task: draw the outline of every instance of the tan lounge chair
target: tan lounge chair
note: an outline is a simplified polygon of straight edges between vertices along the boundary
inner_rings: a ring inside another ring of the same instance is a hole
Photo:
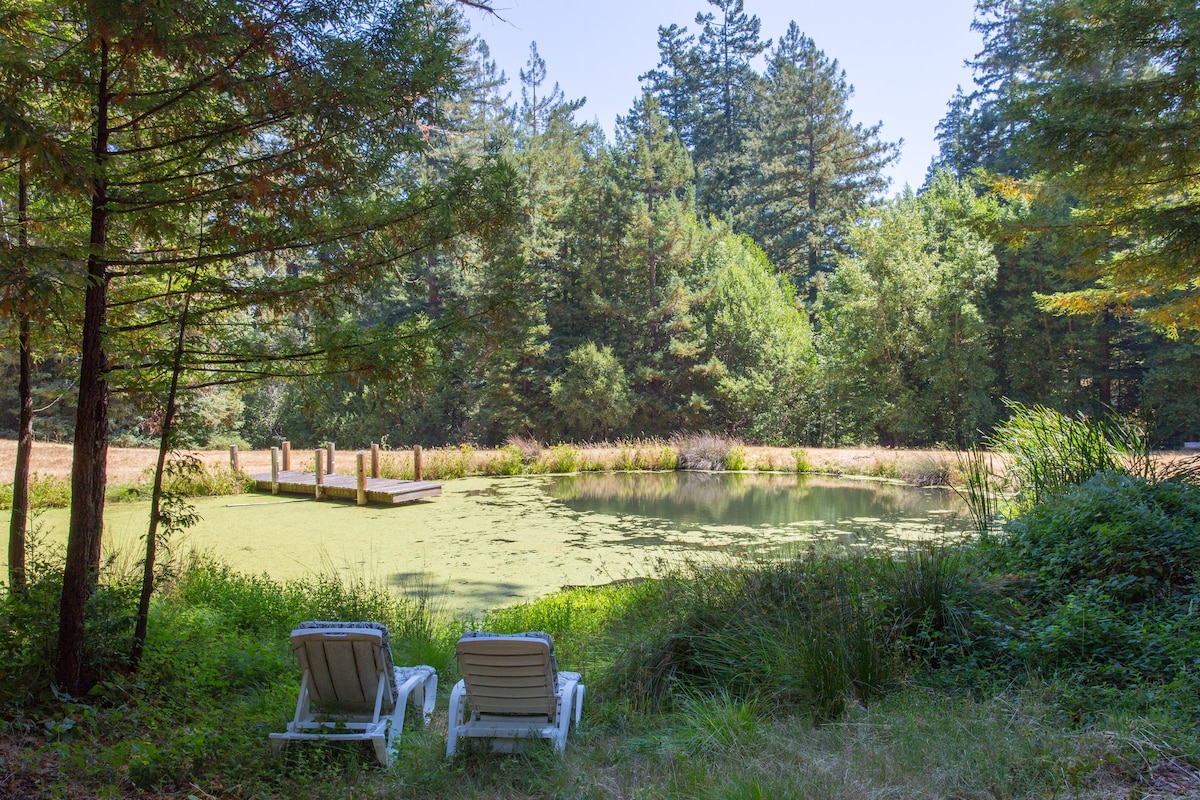
[[[571,722],[579,723],[585,690],[578,672],[557,671],[553,649],[553,639],[548,633],[536,632],[508,635],[472,632],[461,637],[455,649],[463,677],[452,690],[449,713],[447,757],[454,756],[461,737],[489,738],[495,752],[519,752],[525,738],[546,738],[552,740],[555,752],[564,753]]]
[[[290,635],[291,645],[298,658],[302,672],[301,686],[294,717],[286,732],[269,734],[273,750],[278,756],[286,742],[308,740],[347,740],[370,741],[380,764],[387,766],[402,731],[406,706],[409,700],[423,712],[423,723],[427,726],[436,700],[437,676],[433,666],[393,667],[386,626],[370,622],[329,622],[311,621],[301,623]]]

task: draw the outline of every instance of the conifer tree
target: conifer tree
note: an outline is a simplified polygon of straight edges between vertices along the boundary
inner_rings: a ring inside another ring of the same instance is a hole
[[[984,88],[995,92],[997,108],[1012,130],[1014,145],[1052,191],[1068,193],[1077,203],[1072,229],[1091,240],[1098,231],[1107,236],[1082,265],[1093,283],[1083,290],[1058,293],[1044,300],[1049,306],[1064,312],[1135,314],[1166,330],[1200,329],[1200,286],[1195,265],[1200,258],[1200,236],[1194,223],[1200,214],[1200,152],[1194,142],[1200,103],[1200,7],[1190,0],[1126,3],[1103,0],[1042,0],[1020,3],[1009,0],[980,1],[977,25],[985,35],[985,54],[977,66]]]
[[[793,21],[771,54],[758,112],[758,126],[749,138],[748,149],[753,166],[740,216],[745,228],[767,252],[776,268],[787,274],[805,291],[810,302],[815,300],[820,276],[832,270],[839,255],[845,253],[847,231],[869,201],[888,185],[882,170],[898,156],[897,146],[879,140],[880,125],[866,126],[854,123],[848,104],[853,90],[836,60],[829,60]]]
[[[122,355],[121,337],[179,328],[175,305],[188,296],[193,316],[252,307],[270,309],[306,300],[318,311],[331,313],[379,268],[447,236],[504,190],[502,182],[486,187],[491,171],[467,169],[446,182],[395,192],[369,192],[396,163],[424,147],[423,129],[438,122],[436,94],[453,81],[457,63],[449,46],[457,30],[451,9],[421,2],[252,4],[229,0],[181,5],[34,3],[6,20],[16,47],[32,53],[55,50],[38,76],[37,87],[53,106],[70,110],[53,142],[85,180],[77,186],[76,208],[90,223],[84,240],[63,248],[82,253],[80,356],[71,510],[55,672],[59,686],[75,694],[100,676],[82,674],[86,599],[94,587],[100,560],[112,380],[137,375],[143,365]],[[245,354],[186,347],[187,368],[218,374],[233,368]],[[29,121],[19,115],[0,118],[0,141]],[[313,265],[307,274],[289,278],[279,267],[294,258]],[[275,353],[274,363],[287,363],[302,354]]]
[[[751,126],[759,78],[751,62],[771,44],[760,39],[761,23],[758,17],[745,13],[743,0],[708,0],[718,11],[697,14],[695,24],[701,28],[698,42],[684,63],[692,75],[683,85],[691,90],[695,116],[685,140],[690,142],[699,177],[698,202],[702,213],[720,216],[734,208],[738,201],[738,191],[746,172],[746,136]]]

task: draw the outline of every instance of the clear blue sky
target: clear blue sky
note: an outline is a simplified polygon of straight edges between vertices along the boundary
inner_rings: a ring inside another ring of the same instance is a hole
[[[978,34],[970,29],[974,8],[971,0],[745,0],[746,12],[761,18],[763,38],[778,39],[792,19],[832,59],[836,59],[856,91],[850,102],[854,121],[869,124],[883,122],[882,137],[889,141],[904,140],[900,160],[890,170],[893,192],[908,184],[918,188],[936,148],[935,128],[957,86],[971,87],[971,74],[963,61],[974,57],[982,45]],[[487,42],[499,67],[506,73],[514,100],[518,97],[517,72],[528,60],[530,41],[535,41],[547,65],[548,83],[558,82],[568,99],[588,98],[578,117],[601,122],[611,136],[615,117],[626,114],[641,90],[637,77],[657,65],[657,26],[677,23],[699,33],[694,21],[697,11],[717,10],[703,0],[492,0],[504,22],[475,11],[466,12],[474,31]]]

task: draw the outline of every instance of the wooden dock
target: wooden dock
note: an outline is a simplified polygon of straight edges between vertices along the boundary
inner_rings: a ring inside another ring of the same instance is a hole
[[[441,483],[375,478],[366,478],[365,494],[368,502],[395,505],[402,504],[440,495],[442,490]],[[278,474],[278,492],[283,493],[317,496],[316,473],[282,469]],[[358,499],[358,476],[331,473],[324,475],[319,496],[354,500]],[[272,473],[252,474],[259,491],[272,492]]]

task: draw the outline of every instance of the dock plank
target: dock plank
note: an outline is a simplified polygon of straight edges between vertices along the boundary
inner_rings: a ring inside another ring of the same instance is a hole
[[[369,502],[393,505],[402,504],[440,495],[442,491],[442,484],[433,482],[400,480],[380,478],[368,478],[366,482],[366,497]],[[315,495],[316,473],[292,470],[278,472],[279,493]],[[322,496],[351,499],[357,499],[357,476],[333,473],[324,476]],[[270,492],[272,487],[270,472],[251,474],[258,491]]]

